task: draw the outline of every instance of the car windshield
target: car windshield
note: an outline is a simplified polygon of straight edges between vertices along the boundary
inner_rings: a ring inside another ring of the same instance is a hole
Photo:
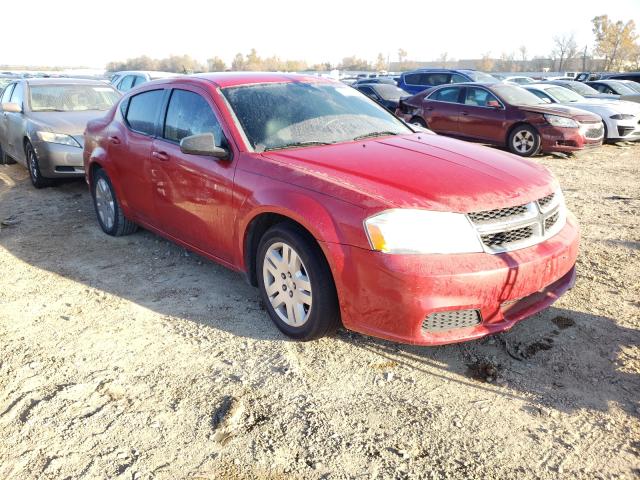
[[[590,95],[598,95],[599,93],[598,91],[587,85],[579,82],[569,82],[565,85],[564,83],[562,86],[566,86],[566,88],[570,88],[572,90],[583,96]]]
[[[352,87],[333,83],[318,83],[294,81],[285,83],[270,83],[223,88],[224,95],[234,112],[249,142],[258,151],[308,145],[328,144],[381,135],[409,134],[413,132],[406,125],[383,108]]]
[[[502,84],[491,87],[495,93],[497,93],[506,103],[514,105],[522,105],[529,106],[546,104],[546,102],[532,93],[521,87],[515,85]]]
[[[622,84],[634,91],[634,94],[636,94],[640,93],[640,84],[636,82],[632,81],[628,81],[628,83],[626,82]]]
[[[640,91],[640,87],[638,90],[634,90],[633,88],[630,84],[619,82],[615,82],[613,85],[618,93],[622,95],[637,95]]]
[[[105,84],[95,85],[68,84],[44,85],[30,85],[30,103],[32,112],[55,111],[76,111],[97,110],[102,111],[107,110],[113,106],[120,96],[113,88]]]
[[[585,98],[573,91],[563,87],[551,87],[545,90],[548,94],[555,98],[559,103],[578,102],[586,100]]]
[[[464,73],[471,77],[475,82],[490,83],[495,83],[499,82],[499,79],[483,72],[477,71],[465,71]]]
[[[388,84],[379,84],[372,88],[384,99],[387,100],[396,101],[403,97],[409,96],[410,94],[404,90],[396,86]]]

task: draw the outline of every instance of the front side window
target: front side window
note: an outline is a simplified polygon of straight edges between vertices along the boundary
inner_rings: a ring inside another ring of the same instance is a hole
[[[221,147],[223,143],[223,138],[221,126],[210,106],[203,97],[196,93],[190,91],[175,89],[172,94],[167,111],[164,128],[163,137],[168,140],[178,142],[183,138],[188,136],[205,133],[213,133],[218,147]]]
[[[116,90],[106,84],[38,84],[36,85],[30,85],[30,99],[31,111],[36,112],[57,111],[61,112],[94,110],[101,111],[105,111],[112,107],[118,99],[119,95]]]
[[[454,72],[451,76],[450,84],[451,83],[460,83],[469,82],[469,79],[459,74],[455,73]]]
[[[146,82],[146,81],[145,77],[138,75],[137,74],[134,78],[132,85],[132,87],[133,87],[137,86]]]
[[[118,90],[125,92],[131,89],[135,80],[135,76],[133,75],[126,75],[120,82],[118,86]]]
[[[259,151],[297,146],[301,144],[325,144],[343,142],[377,135],[411,134],[412,130],[382,107],[355,89],[341,84],[318,82],[297,82],[269,83],[224,88],[223,92],[251,145]]]
[[[450,74],[446,73],[434,73],[426,76],[426,82],[423,84],[435,86],[444,84],[449,83],[450,78]]]
[[[23,83],[16,83],[16,85],[11,96],[11,98],[10,102],[12,103],[16,103],[22,107],[24,102],[24,88]]]
[[[0,103],[9,103],[11,95],[15,86],[15,83],[9,85],[4,89]]]
[[[131,129],[147,135],[155,135],[155,125],[157,120],[164,94],[164,90],[152,90],[132,96],[129,100],[129,105],[127,111],[126,120]]]
[[[496,97],[486,90],[479,88],[467,88],[464,102],[466,106],[467,105],[475,106],[486,107],[489,101],[497,101]]]
[[[458,103],[459,93],[460,95],[460,89],[456,87],[449,88],[443,88],[435,92],[428,97],[429,100],[439,101],[453,103]]]

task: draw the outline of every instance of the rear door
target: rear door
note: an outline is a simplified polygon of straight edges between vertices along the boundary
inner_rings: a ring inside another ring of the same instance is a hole
[[[9,153],[8,146],[8,125],[9,121],[8,112],[2,111],[0,118],[0,145],[4,151],[8,154]],[[4,104],[10,102],[11,95],[15,86],[15,83],[10,83],[4,89],[0,98],[0,103]]]
[[[506,111],[503,103],[487,89],[479,87],[465,87],[463,95],[463,105],[460,112],[458,126],[460,136],[493,143],[503,143],[505,136],[505,129]]]
[[[158,222],[155,215],[152,191],[152,171],[150,167],[151,144],[159,129],[161,107],[163,103],[166,90],[162,89],[155,89],[142,92],[131,97],[121,104],[122,114],[124,118],[124,124],[116,123],[113,131],[109,131],[109,157],[114,160],[118,172],[117,183],[122,193],[122,200],[131,211],[135,217],[153,226],[157,226]]]
[[[460,102],[461,93],[463,88],[456,86],[439,88],[423,100],[423,117],[426,121],[429,128],[438,133],[453,135],[457,135],[459,131],[458,124],[460,114],[462,106]]]
[[[231,151],[214,103],[207,92],[192,86],[181,86],[172,90],[164,118],[164,124],[160,135],[153,142],[151,161],[154,200],[163,231],[201,250],[226,260],[231,258],[234,213],[232,207],[233,181],[235,165],[232,159],[220,159],[208,156],[181,153],[179,144],[183,137],[210,132],[214,134],[217,146]]]

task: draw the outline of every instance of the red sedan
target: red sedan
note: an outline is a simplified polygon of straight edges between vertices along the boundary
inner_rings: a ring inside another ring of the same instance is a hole
[[[539,152],[572,152],[601,145],[604,137],[604,128],[600,117],[589,112],[566,106],[548,104],[522,87],[501,83],[489,84],[468,83],[436,87],[402,100],[396,113],[408,122],[430,128],[437,133],[509,148],[511,152],[521,156],[529,157]]]
[[[558,183],[546,168],[504,152],[414,130],[356,90],[333,81],[297,75],[228,73],[191,76],[150,82],[127,93],[103,119],[89,122],[85,135],[84,162],[98,220],[105,233],[116,236],[132,233],[139,225],[246,275],[248,281],[258,287],[270,316],[281,331],[292,337],[306,340],[323,336],[341,324],[352,330],[407,343],[434,345],[473,339],[510,328],[520,320],[548,306],[573,285],[579,233],[574,217],[567,212]]]

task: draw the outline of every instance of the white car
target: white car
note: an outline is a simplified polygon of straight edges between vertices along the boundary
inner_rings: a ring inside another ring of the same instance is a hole
[[[110,79],[110,83],[116,87],[121,92],[125,92],[143,83],[158,79],[175,77],[182,75],[178,73],[155,71],[120,71],[113,74]]]
[[[621,100],[586,98],[564,87],[552,84],[532,84],[521,86],[548,103],[566,104],[598,115],[602,118],[605,128],[605,140],[616,141],[624,140],[629,141],[635,141],[640,140],[640,104]]]
[[[535,80],[530,77],[526,76],[508,76],[503,79],[504,82],[509,82],[514,83],[519,85],[523,85],[530,84],[535,82]]]

